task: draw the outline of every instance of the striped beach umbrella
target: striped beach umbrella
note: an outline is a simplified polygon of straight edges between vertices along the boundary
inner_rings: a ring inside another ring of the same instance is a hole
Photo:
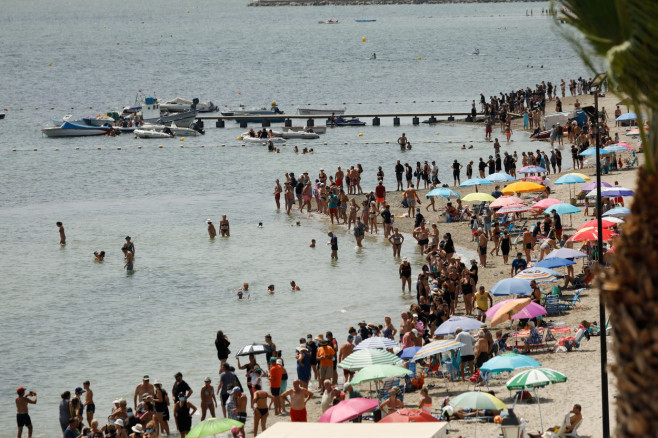
[[[510,390],[524,390],[528,388],[535,388],[544,387],[550,384],[565,382],[567,381],[566,375],[551,369],[545,368],[536,368],[524,371],[511,378],[506,384],[507,388]],[[541,408],[539,398],[537,395],[537,401],[539,409],[541,429],[543,430],[543,419],[541,415]]]
[[[354,384],[358,384],[371,381],[388,379],[391,378],[400,377],[414,374],[410,370],[398,366],[386,364],[373,364],[375,365],[370,365],[363,368],[355,374],[351,381]]]
[[[465,344],[454,340],[438,340],[430,343],[424,346],[413,356],[412,360],[415,361],[431,356],[453,350],[461,347]]]
[[[375,364],[386,364],[393,365],[400,361],[399,357],[385,350],[379,349],[366,349],[355,351],[337,365],[337,366],[350,371],[357,371],[367,366]]]
[[[483,323],[474,318],[468,317],[464,317],[454,316],[444,322],[435,330],[434,335],[437,336],[442,336],[452,334],[454,334],[457,328],[461,328],[462,330],[467,331],[476,330],[480,328]]]
[[[590,181],[591,179],[589,176],[582,173],[577,172],[573,172],[566,175],[572,175],[580,177],[587,181]]]
[[[517,205],[512,205],[501,208],[495,212],[497,215],[501,215],[505,214],[516,213],[531,211],[533,209],[532,207],[520,204],[515,204]]]
[[[451,398],[450,402],[452,406],[467,408],[475,410],[482,410],[486,409],[491,410],[501,410],[506,408],[506,404],[501,400],[494,396],[486,392],[480,391],[470,391],[461,394],[455,397]]]
[[[622,218],[631,213],[630,209],[623,207],[616,207],[602,214],[603,217],[617,217]]]
[[[366,339],[361,342],[355,347],[355,351],[359,350],[370,349],[390,349],[394,348],[399,347],[399,343],[386,337],[381,337],[377,336],[375,337],[371,337]]]
[[[537,283],[542,283],[551,282],[555,280],[563,275],[556,271],[546,268],[536,267],[528,268],[516,274],[514,278],[525,279],[523,280],[531,281],[533,280]]]

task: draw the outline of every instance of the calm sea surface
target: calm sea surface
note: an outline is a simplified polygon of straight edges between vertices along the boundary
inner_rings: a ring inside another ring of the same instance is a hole
[[[471,99],[541,82],[572,78],[587,73],[576,55],[539,11],[549,3],[344,7],[246,8],[246,1],[151,2],[17,1],[5,1],[0,22],[0,107],[10,110],[0,125],[0,262],[2,302],[0,309],[0,399],[5,408],[0,415],[0,436],[15,436],[13,389],[22,385],[39,392],[39,403],[30,409],[37,437],[58,436],[58,394],[92,380],[99,419],[107,415],[114,397],[130,397],[144,373],[163,380],[169,390],[176,370],[198,391],[206,374],[216,380],[218,364],[213,341],[218,328],[230,335],[233,351],[270,333],[290,363],[298,338],[332,329],[342,343],[347,327],[362,319],[381,323],[385,314],[397,315],[412,302],[399,294],[396,260],[380,241],[368,238],[365,249],[356,252],[353,237],[338,228],[340,261],[330,263],[325,222],[305,215],[289,217],[274,210],[272,183],[286,171],[317,173],[321,167],[333,172],[337,165],[363,164],[365,190],[374,187],[377,165],[385,166],[387,185],[394,186],[392,167],[396,159],[412,162],[428,159],[439,162],[442,180],[449,181],[447,166],[455,157],[463,162],[492,152],[491,144],[483,142],[483,128],[449,124],[393,127],[390,119],[383,119],[381,128],[332,129],[318,141],[307,142],[317,153],[303,156],[292,153],[293,140],[276,156],[257,146],[240,147],[240,129],[231,122],[222,130],[207,122],[207,135],[183,140],[138,140],[131,137],[47,139],[39,131],[54,118],[94,115],[132,103],[138,90],[164,98],[196,97],[229,107],[266,105],[274,99],[285,112],[296,113],[299,106],[345,107],[351,112],[469,111]],[[222,213],[230,216],[232,237],[208,241],[205,220],[211,217],[217,224]],[[135,273],[127,276],[120,247],[128,234],[136,245]],[[415,148],[402,156],[393,142],[404,130]],[[526,151],[536,147],[518,132],[508,150]],[[251,282],[251,300],[238,302],[233,291],[245,281]],[[56,220],[64,222],[69,244],[59,246]],[[402,251],[414,260],[416,273],[420,263],[410,243]],[[96,250],[108,252],[103,264],[91,261]],[[291,279],[302,285],[300,293],[287,291]],[[328,17],[341,20],[339,25],[317,24]],[[355,18],[377,18],[377,23],[355,23]],[[270,283],[277,287],[274,297],[264,293]],[[459,144],[473,143],[474,150],[459,151]],[[319,242],[315,250],[307,247],[313,238]],[[477,46],[481,56],[470,55]]]

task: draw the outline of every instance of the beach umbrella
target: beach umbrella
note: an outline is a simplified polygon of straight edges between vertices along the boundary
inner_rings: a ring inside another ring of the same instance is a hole
[[[499,281],[491,288],[491,292],[494,296],[517,295],[527,295],[532,293],[532,288],[529,281],[524,279],[516,278],[506,278]]]
[[[602,197],[625,197],[634,195],[634,191],[630,189],[623,187],[619,186],[607,187],[609,188],[602,189],[601,194]]]
[[[554,281],[557,277],[562,277],[563,275],[556,271],[547,268],[535,267],[527,268],[523,270],[516,274],[514,278],[518,278],[523,279],[530,281],[534,280],[537,283],[543,283],[550,282]]]
[[[535,388],[544,387],[550,384],[565,382],[567,381],[566,375],[551,369],[545,368],[536,368],[524,371],[511,378],[506,384],[507,388],[510,390],[524,390],[528,388]],[[540,423],[543,431],[543,422],[539,397],[536,396],[540,414]]]
[[[485,409],[492,410],[501,410],[507,407],[503,401],[486,392],[476,391],[470,391],[461,394],[451,399],[451,405],[454,406],[472,409],[476,411]],[[476,425],[476,429],[474,435],[477,436],[477,422]]]
[[[502,319],[507,320],[529,319],[544,315],[547,313],[546,309],[542,306],[534,302],[530,302],[521,308],[515,311],[511,311],[501,312],[501,315],[507,313],[511,318]],[[486,312],[487,317],[493,320],[501,307],[508,305],[507,303],[514,302],[518,300],[530,300],[530,298],[520,298],[522,299],[510,300],[505,300],[495,305]]]
[[[552,205],[564,203],[561,200],[553,198],[546,198],[537,202],[533,205],[532,206],[533,209],[545,209],[551,206]]]
[[[623,207],[616,207],[602,214],[603,217],[624,217],[629,214],[631,213],[630,209]]]
[[[506,173],[501,171],[501,172],[494,173],[487,176],[486,179],[487,179],[493,182],[499,182],[514,181],[515,179],[514,177]]]
[[[322,423],[340,423],[351,420],[366,412],[373,410],[379,405],[379,401],[366,398],[358,397],[356,398],[346,399],[331,407],[324,412],[318,421]]]
[[[443,187],[439,187],[432,190],[426,194],[426,199],[433,197],[455,198],[459,198],[462,196],[454,190],[447,188]]]
[[[591,156],[596,155],[596,147],[591,147],[578,154],[581,156]],[[610,152],[605,151],[605,150],[600,148],[599,151],[600,154],[607,154]]]
[[[512,205],[501,208],[495,212],[497,213],[495,214],[500,215],[514,213],[518,213],[522,212],[531,211],[533,208],[525,205],[519,204],[515,205]]]
[[[628,121],[637,120],[637,116],[636,113],[632,112],[628,112],[626,113],[625,113],[616,118],[615,121]]]
[[[413,374],[411,371],[405,368],[393,365],[385,364],[373,364],[365,367],[358,371],[352,378],[351,383],[356,384],[372,381],[404,376]]]
[[[399,354],[399,358],[402,359],[412,359],[414,356],[422,347],[418,346],[412,346],[414,347],[409,347],[402,350]]]
[[[399,343],[389,338],[377,336],[366,339],[362,341],[355,347],[355,351],[357,350],[372,349],[391,349],[399,347]]]
[[[271,353],[271,349],[269,345],[265,344],[257,344],[253,343],[243,347],[238,351],[237,356],[247,356],[251,354],[257,355],[258,354],[262,354]]]
[[[509,352],[501,355],[498,355],[484,363],[480,368],[481,371],[490,372],[495,374],[512,371],[523,368],[529,368],[540,367],[541,365],[538,361],[526,355]]]
[[[596,190],[597,185],[595,181],[593,181],[584,185],[581,189],[584,192],[589,192],[595,190]],[[606,182],[601,181],[601,186],[603,190],[603,187],[612,187],[612,185]]]
[[[490,185],[494,183],[488,179],[480,178],[472,178],[467,180],[460,184],[460,187],[466,187],[480,185]]]
[[[582,178],[586,181],[590,181],[591,179],[589,176],[582,173],[574,172],[570,173],[566,175],[572,175],[577,176]]]
[[[484,202],[491,202],[495,200],[496,198],[489,194],[485,193],[478,192],[474,192],[467,195],[462,198],[462,201],[471,202],[471,201]]]
[[[469,331],[479,329],[483,323],[474,318],[466,317],[459,317],[455,316],[442,323],[434,332],[434,336],[442,336],[447,335],[454,334],[457,328],[462,328],[463,331]]]
[[[523,174],[528,173],[546,173],[547,171],[548,170],[540,166],[532,165],[528,165],[530,166],[525,166],[521,168],[518,172]]]
[[[582,211],[581,209],[577,207],[567,203],[561,203],[559,204],[554,204],[547,208],[544,212],[549,214],[554,211],[560,214],[571,214],[578,213]]]
[[[598,227],[598,221],[595,219],[586,222],[578,228],[578,231],[582,230],[586,228],[594,228]],[[607,219],[602,219],[602,227],[605,228],[612,228],[616,226],[617,224]]]
[[[541,179],[543,178],[537,176],[531,175],[532,176],[527,176],[523,178],[523,182],[524,181],[530,180],[538,182],[539,184],[543,184],[544,183],[544,179]]]
[[[554,250],[545,257],[552,258],[557,257],[567,259],[582,258],[586,258],[587,254],[577,250],[570,248],[559,248],[561,249]]]
[[[615,144],[602,148],[606,151],[610,153],[615,152],[627,152],[630,150],[629,149],[623,146]]]
[[[379,423],[405,423],[428,422],[438,422],[439,420],[427,412],[420,409],[408,409],[404,408],[397,411],[388,415],[379,421]]]
[[[461,348],[464,344],[460,342],[453,340],[438,340],[425,345],[413,356],[412,360],[417,361],[424,358],[456,349]]]
[[[572,174],[565,174],[559,178],[553,183],[557,185],[566,184],[585,183],[586,181],[585,179],[578,175]]]
[[[612,216],[609,216],[604,219],[610,222],[612,222],[616,224],[620,224],[624,223],[624,220],[625,219]]]
[[[543,185],[532,182],[526,181],[521,181],[512,183],[507,186],[502,190],[503,194],[512,195],[516,193],[527,193],[532,192],[543,191],[546,189]]]
[[[523,205],[524,201],[520,198],[515,196],[502,196],[491,202],[490,207],[495,208],[504,207],[512,205]]]
[[[631,151],[635,149],[634,147],[624,142],[620,142],[612,145],[610,146],[619,146],[624,147],[627,151]]]
[[[573,265],[576,263],[571,260],[565,258],[555,257],[550,258],[546,258],[536,264],[535,263],[535,267],[539,267],[552,269],[554,268]]]
[[[231,430],[231,428],[235,426],[241,428],[244,424],[241,422],[227,418],[209,418],[197,424],[187,433],[187,437],[194,438],[213,437]]]
[[[598,240],[598,229],[594,227],[581,229],[568,239],[575,242],[584,241],[594,241]],[[619,234],[615,233],[608,229],[603,229],[601,234],[603,241],[608,241]]]
[[[494,312],[493,307],[486,312],[487,316],[492,320],[491,326],[493,326],[510,319],[511,315],[515,314],[526,306],[531,302],[531,298],[520,298],[516,299],[509,299],[497,304]]]
[[[355,351],[337,365],[337,366],[350,371],[357,371],[369,365],[378,364],[395,364],[400,361],[399,357],[385,350],[379,349],[365,349],[361,350]]]

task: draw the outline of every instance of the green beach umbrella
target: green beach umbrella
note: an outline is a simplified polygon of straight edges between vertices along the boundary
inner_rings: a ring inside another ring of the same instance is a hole
[[[186,435],[189,438],[196,438],[211,437],[231,430],[234,425],[240,428],[244,425],[241,422],[227,418],[210,418],[199,423],[192,428]]]
[[[368,365],[355,374],[350,383],[357,384],[372,381],[381,380],[414,374],[409,370],[398,366],[385,364],[375,364],[373,365]]]
[[[535,388],[535,393],[539,409],[541,429],[543,430],[543,420],[541,412],[540,400],[537,394],[536,388],[543,387],[548,385],[567,381],[566,375],[554,370],[546,368],[537,368],[524,371],[511,378],[506,384],[507,388],[511,390],[516,389],[524,390],[528,388]]]
[[[503,401],[488,393],[477,391],[469,391],[461,394],[451,399],[450,404],[455,407],[469,408],[476,411],[485,409],[492,410],[501,410],[507,407]],[[477,436],[477,424],[476,422],[475,436]]]
[[[352,353],[345,359],[337,365],[337,366],[350,371],[357,371],[367,366],[377,364],[384,364],[391,365],[395,364],[401,360],[399,357],[387,351],[379,349],[365,349],[363,350],[359,350]]]

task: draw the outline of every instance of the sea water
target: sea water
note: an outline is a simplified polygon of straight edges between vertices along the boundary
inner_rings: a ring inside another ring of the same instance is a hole
[[[286,214],[275,209],[272,193],[275,178],[283,179],[286,171],[316,175],[321,167],[332,175],[337,166],[363,165],[363,190],[375,188],[377,166],[384,166],[386,187],[395,188],[393,169],[396,159],[411,163],[436,159],[443,183],[453,183],[448,165],[455,159],[465,162],[494,153],[480,126],[447,124],[393,127],[390,117],[377,127],[331,129],[317,141],[292,140],[275,155],[256,145],[243,146],[237,138],[244,130],[230,121],[223,130],[206,123],[206,135],[181,139],[87,138],[47,139],[39,129],[62,115],[93,116],[131,104],[138,89],[161,98],[198,97],[226,108],[261,106],[274,101],[289,114],[304,106],[346,107],[352,113],[440,111],[469,112],[472,99],[547,81],[557,82],[586,74],[585,68],[551,22],[538,14],[548,3],[425,5],[364,7],[248,8],[240,1],[182,3],[170,1],[144,4],[120,0],[109,6],[77,1],[7,1],[0,23],[4,54],[0,57],[0,106],[10,109],[0,125],[0,262],[2,301],[0,308],[0,386],[5,415],[0,416],[1,436],[14,435],[13,388],[23,385],[39,393],[39,403],[30,409],[37,437],[57,436],[59,394],[91,379],[99,419],[104,420],[117,396],[130,399],[143,374],[161,379],[168,391],[178,370],[197,391],[207,374],[216,382],[218,365],[213,342],[217,329],[230,336],[232,352],[270,333],[295,376],[292,352],[300,337],[332,330],[342,344],[347,328],[362,319],[377,323],[409,307],[414,298],[401,295],[398,265],[384,239],[368,237],[359,251],[351,234],[314,214]],[[210,217],[217,226],[222,213],[231,221],[231,238],[208,239],[205,220]],[[120,249],[127,234],[136,246],[135,272],[127,274]],[[506,152],[535,150],[526,133],[515,132]],[[339,260],[331,263],[326,233],[332,229],[339,237]],[[423,262],[410,238],[403,248],[417,272]],[[401,154],[395,141],[405,131],[414,149]],[[245,281],[250,283],[249,300],[237,301],[235,291]],[[68,245],[61,247],[55,221],[64,222]],[[292,153],[293,146],[314,148],[312,156]],[[108,253],[103,263],[93,263],[94,250]],[[341,20],[337,26],[316,23],[328,17]],[[363,16],[377,18],[375,23],[354,23]],[[292,279],[302,287],[300,292],[288,291]],[[265,293],[269,283],[276,287],[274,296]],[[474,146],[462,152],[461,144]]]

